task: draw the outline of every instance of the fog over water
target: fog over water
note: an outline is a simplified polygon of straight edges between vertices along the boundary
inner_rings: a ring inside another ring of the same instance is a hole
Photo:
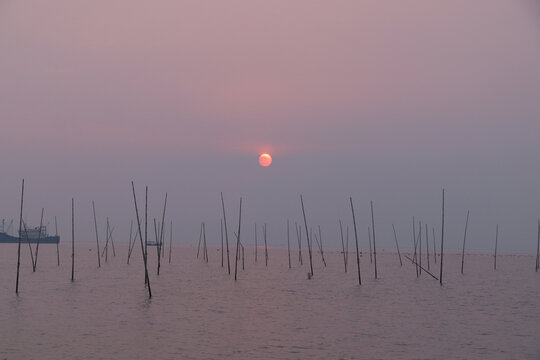
[[[442,188],[446,188],[446,246],[457,251],[462,243],[466,212],[470,210],[467,250],[492,252],[496,225],[500,226],[499,250],[505,252],[535,252],[540,204],[540,140],[540,11],[533,1],[459,1],[448,3],[413,1],[408,3],[296,1],[161,2],[157,4],[140,1],[96,1],[80,4],[57,0],[34,4],[8,0],[0,2],[0,218],[18,219],[21,178],[26,178],[25,220],[36,226],[42,206],[51,229],[57,215],[62,242],[69,234],[71,197],[75,197],[77,226],[83,239],[93,239],[91,201],[95,199],[100,230],[109,216],[119,242],[127,241],[130,221],[134,219],[130,182],[134,180],[141,200],[145,184],[150,187],[150,217],[159,217],[165,192],[169,194],[167,221],[173,220],[179,243],[196,243],[201,221],[207,222],[210,243],[217,245],[220,215],[220,192],[224,193],[230,223],[236,222],[240,195],[244,198],[243,233],[252,242],[254,223],[267,223],[270,244],[285,245],[285,220],[301,221],[300,194],[304,196],[309,226],[321,225],[326,247],[340,247],[338,219],[351,226],[349,195],[356,203],[362,246],[366,248],[370,199],[374,202],[379,247],[393,250],[393,223],[405,248],[412,245],[412,216],[430,226],[440,238]],[[268,168],[260,168],[256,159],[263,150],[272,153],[275,162]]]

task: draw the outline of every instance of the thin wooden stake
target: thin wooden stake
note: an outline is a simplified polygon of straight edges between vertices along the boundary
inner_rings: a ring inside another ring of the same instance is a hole
[[[496,270],[497,249],[498,243],[498,239],[499,227],[497,223],[496,230],[495,248],[494,255],[494,270]]]
[[[289,229],[289,219],[287,219],[287,234],[288,252],[288,257],[289,269],[291,269],[291,264],[290,247]]]
[[[301,230],[302,230],[300,225],[297,225],[296,221],[295,223],[296,231],[297,235],[298,247],[298,252],[300,265],[303,266],[303,261],[301,247]]]
[[[135,236],[133,238],[132,245],[131,243],[131,248],[129,249],[128,256],[127,264],[129,265],[131,255],[136,244],[136,241],[139,235],[138,231],[135,231]]]
[[[221,267],[224,267],[224,247],[223,230],[223,221],[224,220],[220,219],[221,241]]]
[[[35,271],[35,262],[33,252],[33,250],[31,246],[30,240],[29,240],[27,231],[26,224],[23,219],[23,225],[25,236],[26,241],[29,247],[31,257],[32,267],[33,271]]]
[[[421,275],[422,267],[422,225],[420,220],[419,223],[419,237],[418,241],[419,247],[419,272]],[[417,260],[418,262],[418,259]]]
[[[132,187],[134,199],[134,204],[136,213],[136,217],[138,226],[138,231],[143,259],[145,271],[145,283],[148,287],[149,297],[150,299],[152,296],[147,266],[147,258],[143,242],[141,226],[138,210],[135,191],[134,184],[133,180],[132,183]],[[146,194],[147,192],[147,188],[149,187],[146,187]]]
[[[465,227],[463,244],[462,253],[461,273],[462,274],[463,274],[464,268],[464,263],[465,245],[466,237],[467,233],[467,229],[469,220],[469,210],[467,213],[466,223]]]
[[[360,265],[359,252],[358,243],[357,230],[355,218],[354,209],[353,204],[352,197],[350,197],[350,201],[352,214],[354,229],[355,233],[356,247],[357,263],[358,273],[358,277],[359,285],[361,285],[361,278]]]
[[[144,256],[147,261],[148,257],[148,186],[146,186],[145,189],[145,226],[144,247]],[[149,278],[147,271],[147,267],[146,269],[146,277],[145,281],[148,282]]]
[[[424,269],[422,269],[436,280],[440,280],[430,272],[428,270]],[[404,256],[414,264],[420,266],[420,265],[415,262],[417,261],[415,261],[406,255]]]
[[[400,252],[397,238],[396,231],[394,225],[395,224],[392,224],[395,240],[397,250],[400,262],[400,266],[402,266],[402,261]]]
[[[433,241],[433,247],[434,259],[434,263],[437,264],[437,259],[436,244],[436,240],[435,231],[434,227],[432,227],[432,231],[433,237],[432,235]]]
[[[202,240],[203,227],[203,223],[201,221],[200,230],[200,234],[198,243],[197,258],[198,260],[200,252],[200,247]]]
[[[241,244],[242,254],[242,270],[245,270],[245,259],[244,254],[245,256],[245,250],[243,244]]]
[[[59,240],[56,244],[57,252],[57,266],[60,266],[59,246]],[[58,236],[57,219],[55,215],[55,236]]]
[[[73,283],[74,279],[74,256],[75,258],[74,245],[75,230],[74,221],[74,198],[72,198],[72,257],[72,263],[71,280]],[[55,222],[56,224],[56,219]]]
[[[161,251],[159,244],[159,237],[158,233],[157,226],[156,218],[153,219],[154,227],[154,232],[156,247],[155,245],[156,250],[156,254],[158,259],[158,264],[160,263]],[[158,265],[156,274],[159,276],[159,265]]]
[[[206,239],[205,223],[203,221],[203,258],[208,264],[208,255]]]
[[[240,197],[239,214],[239,221],[238,226],[236,251],[235,262],[235,282],[237,279],[237,264],[239,251],[240,239],[241,222],[242,204],[242,197]]]
[[[441,242],[440,257],[441,255],[440,264],[440,274],[439,278],[440,284],[442,287],[443,279],[443,261],[444,241],[444,205],[445,191],[443,187],[442,192],[442,216],[441,237]]]
[[[428,226],[429,225],[425,224],[425,230],[426,244],[427,260],[428,270],[430,270],[430,258],[429,247],[428,230]]]
[[[320,225],[318,227],[319,236],[319,240],[318,243],[320,252],[324,266],[326,267],[327,265],[324,256],[323,246],[321,230]]]
[[[349,246],[349,226],[347,226],[346,231],[346,262],[347,266],[348,264],[348,260],[349,250],[348,252]]]
[[[267,239],[267,227],[265,222],[263,229],[264,234],[265,252],[265,266],[269,265],[268,264],[268,256]]]
[[[168,193],[166,191],[165,197],[163,211],[162,215],[161,228],[160,237],[158,241],[159,247],[160,253],[161,251],[161,256],[158,257],[158,276],[160,272],[161,262],[161,257],[164,256],[164,249],[163,245],[164,239],[164,233],[165,215],[167,204]]]
[[[170,233],[170,239],[169,254],[169,258],[168,260],[170,265],[171,261],[172,245],[172,240],[173,224],[171,220]]]
[[[106,221],[106,243],[104,248],[103,251],[105,254],[105,262],[107,263],[108,256],[108,252],[109,234],[109,219],[107,216]],[[103,257],[103,252],[101,256]]]
[[[342,224],[341,220],[339,220],[340,231],[342,246],[343,257],[344,265],[344,271],[346,274],[347,270],[347,266],[346,257],[344,240]]]
[[[114,229],[114,225],[113,227],[109,229],[109,234],[110,242],[112,247],[113,253],[113,257],[115,257],[115,248],[112,234],[113,234]]]
[[[371,230],[369,226],[368,227],[368,236],[369,248],[370,260],[370,264],[373,264],[372,245],[371,238]]]
[[[306,217],[305,212],[302,195],[300,195],[303,215],[305,226],[307,243],[308,245],[308,249],[310,264],[311,276],[315,275],[314,274],[313,272],[312,257],[311,246],[310,242],[308,229]]]
[[[38,237],[36,247],[35,259],[34,266],[34,273],[36,270],[37,266],[38,254],[40,241],[42,230],[43,222],[43,218],[44,208],[42,208],[41,214],[40,225],[38,233]]]
[[[413,258],[415,262],[417,262],[417,242],[415,222],[415,218],[413,215],[413,239],[414,251]],[[417,264],[416,263],[415,267],[417,278],[419,277],[419,269]]]
[[[373,201],[371,201],[371,208],[372,222],[373,242],[373,253],[374,261],[375,275],[375,279],[377,279],[377,263],[376,252],[376,248],[375,231],[374,218]]]
[[[128,247],[128,251],[127,264],[129,264],[130,251],[131,247],[132,236],[133,226],[133,220],[131,220],[130,225],[130,231]]]
[[[223,194],[221,191],[221,196],[223,213],[223,217],[225,232],[227,256],[228,273],[230,276],[230,261],[229,250],[228,235],[226,219],[226,215],[224,203]]]
[[[95,209],[95,205],[94,201],[92,201],[93,213],[94,217],[95,229],[96,237],[97,251],[98,263],[98,267],[100,267],[100,251],[99,246],[98,231],[96,214]]]
[[[537,247],[536,264],[536,268],[535,270],[537,273],[540,267],[540,218],[538,221],[538,234]]]
[[[255,236],[255,263],[257,263],[258,257],[258,252],[257,235],[257,225],[255,222],[254,226]]]
[[[21,203],[20,212],[20,219],[18,245],[18,253],[17,264],[16,285],[16,294],[18,294],[19,286],[20,261],[21,236],[22,228],[22,222],[23,224],[22,218],[23,208],[24,188],[24,179],[22,179]]]

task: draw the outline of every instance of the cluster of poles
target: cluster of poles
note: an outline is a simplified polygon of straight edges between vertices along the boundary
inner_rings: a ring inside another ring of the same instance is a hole
[[[157,275],[160,275],[161,261],[165,257],[164,234],[165,217],[167,206],[167,192],[165,196],[161,221],[153,218],[155,242],[148,242],[148,185],[145,189],[144,220],[140,216],[134,182],[131,182],[136,222],[135,234],[133,237],[133,221],[131,222],[128,249],[127,264],[129,264],[132,253],[138,238],[140,244],[144,268],[144,283],[150,299],[152,295],[148,266],[148,245],[155,246],[157,255]],[[439,273],[438,277],[431,271],[428,226],[413,218],[412,224],[413,240],[413,257],[403,256],[415,266],[417,278],[424,272],[443,285],[444,234],[445,222],[445,190],[442,189],[442,199]],[[308,225],[303,196],[299,195],[309,261],[308,280],[314,276],[313,265],[313,238],[315,240],[322,262],[326,268],[321,228],[319,225],[315,234]],[[108,216],[106,223],[106,237],[104,249],[100,252],[98,227],[94,200],[92,206],[95,227],[98,267],[101,267],[101,258],[104,257],[107,263],[109,243],[114,257],[116,255],[113,238],[114,227],[111,227]],[[223,215],[220,226],[221,232],[221,267],[225,266],[225,255],[228,273],[231,276],[231,264],[226,211],[223,193],[220,193]],[[242,198],[240,198],[237,232],[233,232],[236,241],[234,271],[234,280],[238,279],[238,262],[242,261],[242,270],[245,270],[245,248],[241,238]],[[368,229],[369,251],[370,261],[374,269],[374,278],[378,279],[374,206],[371,200],[371,225]],[[24,188],[24,178],[22,182],[17,263],[16,291],[18,295],[19,287],[20,259],[23,229],[27,235],[26,225],[23,220]],[[355,242],[358,284],[362,284],[360,265],[360,253],[353,197],[349,197]],[[205,222],[201,222],[197,252],[197,259],[201,256],[204,262],[209,262]],[[72,197],[71,206],[71,236],[72,252],[71,281],[74,281],[75,265],[75,202]],[[343,223],[339,219],[344,268],[344,272],[348,271],[349,239],[349,226],[344,237]],[[44,209],[42,208],[40,226],[35,251],[26,237],[30,250],[33,271],[36,271]],[[298,262],[303,266],[302,245],[302,226],[295,222],[295,228],[298,246]],[[461,260],[461,273],[463,274],[469,214],[469,210],[466,217]],[[535,270],[537,273],[540,267],[540,221],[539,219]],[[290,236],[290,223],[287,219],[287,235],[288,267],[292,268]],[[268,266],[267,224],[263,224],[263,230],[265,266]],[[497,224],[495,237],[494,268],[497,269],[497,252],[499,232],[499,225]],[[392,226],[400,267],[403,263],[394,224]],[[435,229],[433,226],[432,236],[434,264],[437,264]],[[257,224],[255,223],[255,247],[254,260],[258,263],[258,253]],[[422,242],[426,243],[427,261],[426,267],[422,263]],[[171,263],[172,241],[172,230],[173,226],[171,221],[168,262]],[[60,266],[60,257],[57,243],[57,261]],[[57,223],[55,218],[55,225],[57,234]]]

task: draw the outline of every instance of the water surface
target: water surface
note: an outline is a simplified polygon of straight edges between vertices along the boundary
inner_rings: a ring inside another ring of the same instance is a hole
[[[116,257],[109,250],[107,263],[103,257],[100,269],[97,265],[97,256],[92,243],[77,244],[75,282],[71,282],[70,244],[61,244],[61,266],[57,266],[55,245],[40,246],[37,271],[33,273],[27,245],[23,247],[19,296],[15,295],[17,245],[0,244],[0,359],[221,359],[540,359],[540,274],[534,272],[534,256],[498,256],[497,271],[493,271],[493,257],[488,255],[466,255],[464,276],[460,274],[461,254],[445,254],[444,287],[424,273],[417,279],[415,267],[405,260],[402,268],[395,253],[381,251],[378,255],[378,279],[374,280],[374,272],[368,254],[361,257],[362,286],[358,285],[355,255],[350,253],[348,271],[344,273],[342,255],[337,251],[327,251],[325,268],[318,253],[313,254],[314,278],[307,280],[308,258],[304,252],[304,265],[300,267],[296,251],[292,256],[293,269],[289,269],[286,249],[271,249],[267,268],[260,250],[258,264],[254,262],[254,249],[246,247],[245,271],[239,262],[238,281],[227,274],[227,263],[222,269],[220,252],[215,247],[209,250],[209,264],[196,257],[196,248],[188,246],[173,246],[172,263],[168,264],[168,249],[159,276],[156,275],[156,248],[150,248],[150,273],[153,298],[149,300],[145,286],[140,246],[136,246],[130,266],[126,264],[127,245],[116,244]],[[234,258],[230,268],[234,275]],[[431,257],[431,270],[435,266]]]

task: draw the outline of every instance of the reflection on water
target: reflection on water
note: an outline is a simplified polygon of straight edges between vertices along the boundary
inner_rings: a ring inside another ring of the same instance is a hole
[[[171,264],[163,262],[160,277],[156,276],[155,252],[150,254],[150,272],[153,298],[149,301],[144,284],[144,273],[140,252],[126,265],[127,246],[117,245],[117,254],[99,268],[90,244],[80,244],[76,256],[76,281],[71,283],[70,245],[61,246],[63,264],[56,266],[56,247],[40,246],[38,270],[33,274],[29,257],[23,250],[19,296],[15,296],[16,245],[0,244],[0,359],[136,359],[217,359],[221,358],[250,359],[530,359],[540,359],[540,274],[534,272],[534,256],[497,256],[497,271],[493,271],[493,258],[488,255],[467,255],[464,275],[460,275],[461,255],[445,255],[445,285],[441,288],[437,281],[424,274],[417,278],[414,266],[406,261],[401,269],[396,254],[381,252],[378,256],[378,280],[374,280],[373,269],[367,256],[361,258],[363,285],[357,286],[355,256],[350,256],[349,273],[343,273],[342,255],[338,251],[324,253],[328,266],[324,267],[318,254],[314,254],[314,277],[307,281],[308,263],[301,267],[293,258],[293,269],[288,269],[287,250],[271,249],[268,269],[261,260],[255,265],[252,248],[246,248],[246,271],[240,271],[237,283],[221,265],[221,255],[215,247],[209,250],[209,264],[196,259],[196,249],[189,247],[175,247]]]

